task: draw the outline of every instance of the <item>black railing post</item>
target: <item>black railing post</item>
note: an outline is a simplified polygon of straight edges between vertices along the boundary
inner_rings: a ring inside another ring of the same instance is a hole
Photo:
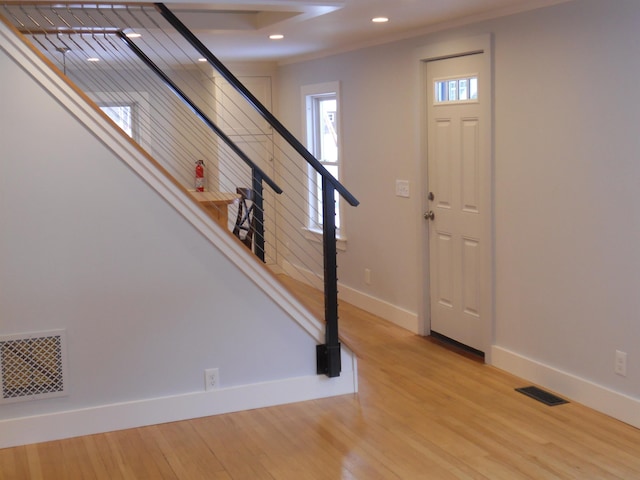
[[[254,253],[261,261],[265,262],[265,249],[264,226],[264,209],[262,175],[260,170],[254,168],[252,171],[252,184],[254,208],[253,207],[254,236]]]
[[[328,180],[323,177],[322,182],[323,228],[324,276],[325,310],[325,345],[317,345],[317,373],[333,377],[339,376],[341,371],[341,357],[338,330],[337,248],[336,243],[335,204],[335,188]]]

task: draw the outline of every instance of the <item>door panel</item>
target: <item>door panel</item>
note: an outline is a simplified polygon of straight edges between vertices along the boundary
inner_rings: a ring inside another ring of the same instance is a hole
[[[442,232],[438,232],[437,237],[437,242],[434,246],[437,260],[437,284],[435,284],[436,290],[436,296],[438,304],[444,307],[449,308],[453,307],[454,289],[454,281],[452,273],[454,269],[453,264],[452,237]]]
[[[480,307],[479,288],[479,275],[480,255],[479,242],[473,239],[463,238],[462,265],[462,277],[463,281],[462,302],[463,312],[468,315],[479,317]]]
[[[446,81],[450,98],[457,99],[455,79],[477,77],[479,86],[483,79],[479,76],[482,54],[478,54],[429,62],[427,66],[428,112],[428,186],[434,197],[429,206],[435,215],[430,221],[429,234],[431,330],[476,349],[483,351],[486,325],[483,311],[482,290],[482,255],[485,240],[482,235],[485,207],[482,202],[486,196],[483,172],[487,167],[488,156],[483,153],[481,106],[482,98],[460,101],[436,101],[436,82]]]
[[[429,178],[434,182],[434,188],[438,193],[436,200],[438,208],[451,208],[452,202],[452,181],[451,162],[447,161],[451,157],[452,129],[451,121],[448,119],[436,119],[436,130],[434,150],[434,165],[430,172]]]
[[[466,119],[462,121],[462,141],[461,150],[462,176],[461,180],[462,198],[462,208],[465,212],[479,214],[479,178],[478,171],[479,153],[478,149],[479,141],[479,123],[477,119]]]

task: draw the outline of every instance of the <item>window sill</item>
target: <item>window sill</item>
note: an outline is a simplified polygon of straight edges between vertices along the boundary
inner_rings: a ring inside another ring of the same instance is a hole
[[[304,237],[308,240],[313,242],[323,244],[323,234],[322,230],[311,228],[302,228]],[[336,236],[336,246],[337,250],[342,251],[347,251],[347,238],[340,236],[339,231]]]

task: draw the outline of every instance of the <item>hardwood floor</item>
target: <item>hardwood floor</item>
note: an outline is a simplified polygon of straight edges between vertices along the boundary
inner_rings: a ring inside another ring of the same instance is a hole
[[[545,479],[640,479],[640,431],[575,403],[550,408],[513,390],[528,383],[396,327],[354,307],[342,303],[340,323],[344,339],[359,356],[359,394],[345,396],[27,446],[0,450],[0,479],[250,479],[333,480],[340,479],[486,479],[490,480]],[[300,297],[322,308],[315,292],[298,289]]]

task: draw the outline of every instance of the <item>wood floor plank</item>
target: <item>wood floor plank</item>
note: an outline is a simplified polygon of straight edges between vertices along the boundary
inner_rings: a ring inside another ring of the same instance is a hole
[[[80,478],[88,480],[97,480],[100,470],[101,464],[93,461],[94,457],[87,451],[86,444],[82,438],[72,438],[64,442],[60,442],[64,457],[68,459],[65,465],[67,478]]]
[[[9,480],[19,478],[28,478],[29,474],[29,465],[25,446],[13,449],[0,449],[0,480]]]
[[[153,435],[153,431],[151,427],[145,428],[133,429],[110,433],[111,449],[116,451],[119,458],[120,469],[125,478],[176,479],[178,478],[172,470],[156,443]]]
[[[231,478],[226,471],[214,452],[202,447],[202,441],[190,422],[176,422],[149,428],[155,437],[157,443],[172,469],[178,478],[187,478],[197,480],[207,480],[214,479],[225,480]]]
[[[0,450],[0,480],[134,479],[293,480],[451,480],[545,480],[640,479],[640,431],[574,402],[551,408],[514,391],[526,384],[520,379],[395,326],[353,306],[340,303],[340,324],[342,339],[359,357],[359,394],[324,399],[60,441]],[[289,287],[298,289],[298,297],[321,315],[323,298],[315,290],[289,282]]]
[[[42,470],[43,465],[40,458],[38,445],[27,445],[25,448],[27,454],[29,475],[27,478],[35,480],[41,480],[44,478]]]
[[[97,480],[117,480],[126,478],[125,473],[122,468],[123,462],[118,452],[113,452],[107,435],[92,435],[81,437]]]

